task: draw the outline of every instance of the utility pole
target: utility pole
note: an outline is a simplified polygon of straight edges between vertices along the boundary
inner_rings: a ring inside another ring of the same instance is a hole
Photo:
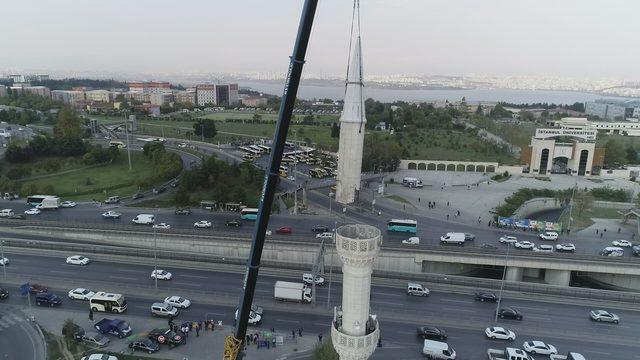
[[[4,240],[0,240],[0,260],[1,258],[4,262],[4,255],[3,246],[5,241]],[[3,264],[3,276],[6,281],[7,274],[6,276],[6,269],[7,263]]]
[[[131,151],[130,137],[129,134],[129,121],[125,119],[125,129],[127,145],[128,163],[130,173],[132,170]],[[132,131],[133,129],[133,123],[132,125]],[[126,117],[126,112],[125,115]]]
[[[503,273],[497,304],[495,316],[494,323],[497,323],[498,319],[498,313],[500,308],[502,293],[503,291],[506,274],[508,267],[508,262],[509,250],[512,244],[508,243],[507,244],[507,248],[505,260],[505,264],[504,268]]]
[[[330,254],[329,275],[328,293],[327,302],[327,307],[330,307],[331,291],[332,280],[333,258],[333,251],[335,251],[335,245],[337,226],[337,221],[334,221],[333,238],[332,236],[333,244],[333,249]]]
[[[158,287],[158,283],[157,264],[157,230],[154,226],[153,230],[154,238],[154,282],[155,290],[157,293]],[[152,225],[155,226],[155,225],[156,224]]]

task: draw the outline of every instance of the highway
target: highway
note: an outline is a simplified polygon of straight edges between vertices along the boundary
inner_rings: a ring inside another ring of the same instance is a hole
[[[64,296],[71,287],[86,287],[95,291],[117,289],[127,296],[129,304],[128,315],[148,315],[150,303],[175,294],[193,298],[194,306],[177,317],[184,320],[202,319],[208,314],[227,323],[232,322],[232,312],[241,292],[242,274],[176,268],[159,266],[173,273],[175,277],[169,281],[159,281],[157,295],[153,290],[153,281],[149,276],[153,267],[133,264],[94,262],[85,267],[67,265],[62,258],[43,256],[19,255],[6,252],[12,263],[6,268],[10,277],[48,286],[56,293]],[[448,331],[450,345],[459,353],[460,359],[480,359],[488,347],[500,348],[506,346],[504,342],[486,340],[482,330],[493,323],[495,304],[474,302],[471,288],[465,293],[433,291],[429,298],[410,297],[405,294],[404,282],[391,287],[373,285],[371,295],[371,312],[379,316],[383,336],[383,348],[374,355],[374,359],[418,359],[421,346],[414,329],[420,325],[436,325]],[[568,299],[560,303],[540,301],[522,296],[504,298],[503,306],[512,306],[523,312],[524,321],[501,320],[499,324],[515,331],[518,336],[515,345],[520,347],[523,341],[535,339],[546,341],[558,347],[561,352],[579,351],[591,359],[640,359],[637,350],[638,333],[640,329],[640,312],[621,306],[606,308],[616,313],[622,318],[620,325],[593,323],[587,315],[592,308]],[[332,311],[327,306],[329,286],[317,287],[317,305],[278,303],[272,299],[275,280],[299,281],[299,278],[262,276],[258,281],[255,303],[265,308],[265,317],[260,327],[283,329],[303,327],[307,334],[328,333]],[[331,290],[331,305],[340,305],[341,282],[334,278]],[[12,294],[3,304],[24,304],[24,299],[16,295],[17,283],[6,286]],[[62,307],[88,311],[87,303],[65,299]]]

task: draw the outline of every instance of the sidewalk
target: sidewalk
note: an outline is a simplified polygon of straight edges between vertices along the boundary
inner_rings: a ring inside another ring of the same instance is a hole
[[[187,338],[186,344],[180,345],[170,350],[167,346],[161,345],[159,353],[151,354],[136,351],[136,356],[158,359],[185,360],[202,360],[222,357],[225,337],[233,333],[233,327],[226,324],[220,326],[216,325],[213,331],[200,330],[200,336],[196,336],[196,331],[190,331]],[[314,336],[305,334],[301,337],[296,336],[294,341],[290,332],[281,332],[276,329],[275,335],[282,338],[283,344],[272,347],[270,342],[269,348],[258,348],[257,344],[252,344],[246,347],[245,359],[286,359],[302,353],[309,353],[318,341]],[[52,309],[33,306],[31,309],[36,321],[45,330],[53,335],[60,336],[63,323],[67,319],[71,319],[87,331],[93,331],[93,324],[88,318],[88,314],[58,308]],[[95,313],[94,322],[100,321],[103,317],[124,319],[131,325],[135,337],[145,336],[148,331],[158,327],[167,327],[167,319],[141,316],[132,316],[124,314],[109,314]],[[129,339],[119,339],[115,336],[107,335],[111,342],[103,350],[124,354],[133,354],[128,347]],[[248,334],[270,332],[270,329],[265,329],[258,327],[249,327]],[[179,325],[182,321],[195,320],[197,319],[178,318],[173,321]],[[74,354],[78,359],[80,354]]]

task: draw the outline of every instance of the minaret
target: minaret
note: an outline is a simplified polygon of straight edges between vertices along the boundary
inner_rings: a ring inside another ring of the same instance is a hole
[[[353,47],[351,51],[350,60],[348,68],[343,110],[340,119],[340,127],[336,189],[336,202],[343,204],[349,204],[355,202],[356,194],[360,189],[360,183],[366,118],[364,113],[365,109],[364,104],[361,44],[359,32],[352,42]]]
[[[336,231],[336,250],[343,264],[342,270],[343,274],[342,306],[340,311],[335,311],[331,329],[332,344],[342,360],[364,360],[369,358],[375,350],[380,336],[379,325],[374,315],[369,315],[371,278],[373,264],[379,253],[382,241],[380,230],[370,225],[350,224],[339,227]]]

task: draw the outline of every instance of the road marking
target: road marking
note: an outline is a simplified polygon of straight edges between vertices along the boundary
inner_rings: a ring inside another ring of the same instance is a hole
[[[401,334],[415,335],[416,334],[415,332],[403,331],[396,331],[396,333]]]
[[[52,270],[49,270],[46,272],[55,273],[67,275],[73,275],[76,273],[69,271]]]
[[[440,301],[447,303],[451,302],[454,303],[468,304],[467,305],[471,302],[467,300],[452,300],[441,298]]]
[[[129,277],[114,276],[110,275],[108,277],[113,279],[126,280],[135,281],[138,279]]]
[[[536,319],[541,320],[550,321],[552,320],[548,317],[536,316],[532,316],[530,315],[526,317],[529,319]]]
[[[206,276],[194,275],[182,275],[182,274],[179,276],[184,277],[192,278],[203,279],[207,279],[210,278]]]
[[[260,293],[269,293],[273,292],[270,290],[256,289],[253,291]]]
[[[535,307],[521,306],[517,306],[518,309],[524,309],[537,311],[541,311],[548,312],[548,309],[546,308]]]
[[[404,294],[389,293],[381,292],[372,292],[372,294],[388,296],[401,297],[406,297],[406,295]]]
[[[604,355],[608,356],[612,354],[611,353],[605,352],[595,351],[593,350],[589,350],[589,353]]]
[[[376,304],[380,304],[395,305],[393,306],[400,305],[396,302],[392,302],[378,301],[372,301],[372,303]]]
[[[476,313],[476,310],[468,309],[464,309],[449,307],[443,307],[444,311],[445,310],[457,312],[463,312],[472,313]]]
[[[277,319],[276,321],[280,322],[291,323],[299,324],[301,322],[297,321],[289,320]]]
[[[173,283],[177,285],[194,286],[200,286],[203,284],[196,283],[180,282],[175,282]]]
[[[125,269],[118,269],[116,270],[121,272],[138,273],[145,273],[148,271],[143,270],[139,270]]]

